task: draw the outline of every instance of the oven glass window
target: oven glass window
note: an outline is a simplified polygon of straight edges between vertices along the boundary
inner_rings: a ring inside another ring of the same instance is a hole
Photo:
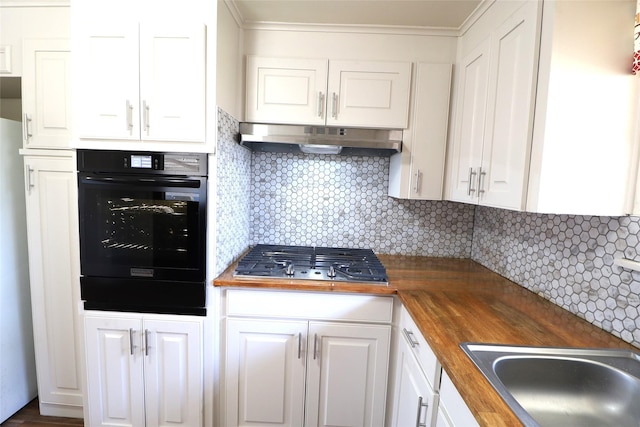
[[[83,260],[83,274],[98,276],[137,277],[151,277],[175,280],[195,279],[184,276],[203,269],[204,227],[198,190],[182,189],[167,189],[163,191],[139,189],[109,188],[104,185],[85,189],[83,198],[81,243]]]

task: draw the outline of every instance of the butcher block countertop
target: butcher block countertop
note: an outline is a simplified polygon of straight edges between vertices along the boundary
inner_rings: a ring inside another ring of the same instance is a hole
[[[214,286],[266,288],[309,291],[350,292],[377,294],[397,294],[481,426],[516,426],[522,424],[458,345],[463,342],[495,343],[500,344],[596,348],[600,347],[638,349],[491,271],[472,260],[464,259],[377,255],[386,268],[389,281],[389,286],[344,284],[323,282],[273,279],[262,280],[233,278],[234,264],[214,281]]]

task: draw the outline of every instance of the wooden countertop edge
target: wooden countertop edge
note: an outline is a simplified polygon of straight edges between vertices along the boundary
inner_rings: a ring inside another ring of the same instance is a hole
[[[267,280],[233,278],[234,263],[213,282],[215,287],[238,287],[282,290],[360,293],[387,295],[397,294],[480,425],[488,427],[523,425],[460,347],[461,342],[475,342],[524,345],[572,347],[609,347],[637,349],[631,345],[469,259],[379,255],[389,275],[389,286],[341,284],[333,282],[286,280],[271,279]]]

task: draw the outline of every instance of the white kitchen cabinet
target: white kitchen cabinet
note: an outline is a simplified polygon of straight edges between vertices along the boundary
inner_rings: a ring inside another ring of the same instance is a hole
[[[308,326],[306,321],[298,321],[239,319],[228,319],[226,325],[226,363],[225,367],[227,410],[226,426],[262,425],[267,424],[277,426],[298,427],[303,425],[304,415],[306,350],[302,347],[307,333]]]
[[[443,200],[444,168],[446,158],[446,145],[448,126],[450,92],[451,88],[451,64],[440,64],[418,63],[416,67],[410,116],[409,128],[404,131],[402,152],[393,155],[390,160],[389,183],[389,195],[397,198],[431,200]]]
[[[38,148],[47,149],[62,149],[70,147],[71,135],[71,76],[70,43],[69,39],[24,39],[23,44],[22,104],[23,122],[23,148],[28,149]]]
[[[400,318],[398,328],[394,390],[394,397],[392,411],[392,427],[417,426],[431,426],[435,423],[439,398],[438,391],[440,386],[441,366],[433,352],[420,332],[417,326],[406,309],[402,307],[400,311]]]
[[[541,5],[536,2],[526,2],[520,8],[491,30],[490,34],[463,56],[460,62],[460,71],[450,164],[450,181],[449,200],[460,201],[513,209],[522,209],[526,200],[526,192],[534,101],[538,43],[539,37],[538,27]]]
[[[411,62],[352,61],[317,59],[276,58],[247,56],[246,116],[245,120],[251,122],[385,128],[407,128],[411,75]]]
[[[447,373],[443,369],[440,393],[440,406],[441,410],[445,415],[440,418],[440,423],[446,426],[448,422],[451,427],[474,427],[479,426],[475,418],[457,390]]]
[[[78,339],[78,304],[80,300],[77,190],[75,156],[71,151],[32,151],[24,157],[25,173],[29,270],[40,412],[44,415],[82,417],[82,384],[81,343]]]
[[[227,311],[224,374],[225,403],[224,426],[272,425],[279,426],[383,426],[386,394],[390,333],[391,298],[360,295],[335,295],[282,292],[228,290],[227,295]]]
[[[162,425],[203,426],[203,374],[202,319],[189,316],[176,316],[127,313],[107,314],[99,312],[87,312],[85,318],[85,329],[88,403],[85,420],[90,426],[158,426]]]
[[[23,44],[25,39],[47,39],[68,38],[70,34],[70,7],[62,2],[47,4],[43,2],[35,2],[3,1],[0,13],[0,76],[6,76],[19,77],[23,75]]]
[[[413,354],[409,343],[404,339],[400,339],[397,356],[396,373],[396,387],[392,427],[421,426],[432,426],[437,412],[438,396],[432,389],[425,375]]]
[[[320,322],[310,322],[307,343],[307,377],[305,419],[305,426],[319,427],[348,426],[378,426],[383,422],[385,405],[390,339],[390,325],[347,324]]]
[[[633,36],[624,29],[633,25],[633,4],[625,2],[544,2],[523,1],[519,2],[496,2],[461,36],[458,51],[460,72],[456,81],[452,142],[448,157],[447,199],[464,202],[541,213],[617,216],[632,213],[632,203],[640,149],[636,123],[638,115],[638,81],[629,71],[628,48]],[[585,35],[583,28],[591,28]]]
[[[76,68],[78,80],[77,99],[78,133],[83,145],[110,148],[104,141],[155,142],[176,142],[205,143],[205,98],[206,29],[203,18],[182,19],[192,13],[188,8],[169,18],[164,14],[171,14],[171,9],[165,9],[151,2],[142,1],[120,6],[97,1],[79,3],[76,22],[78,33],[75,41],[78,51]]]

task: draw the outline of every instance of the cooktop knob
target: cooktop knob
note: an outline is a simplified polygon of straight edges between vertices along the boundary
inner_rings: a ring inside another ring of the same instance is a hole
[[[285,272],[287,276],[293,276],[295,271],[294,269],[294,265],[291,263],[289,263],[286,268],[286,270]]]
[[[332,266],[330,266],[328,271],[327,273],[327,277],[331,278],[335,278],[336,276],[335,268],[332,264]]]

